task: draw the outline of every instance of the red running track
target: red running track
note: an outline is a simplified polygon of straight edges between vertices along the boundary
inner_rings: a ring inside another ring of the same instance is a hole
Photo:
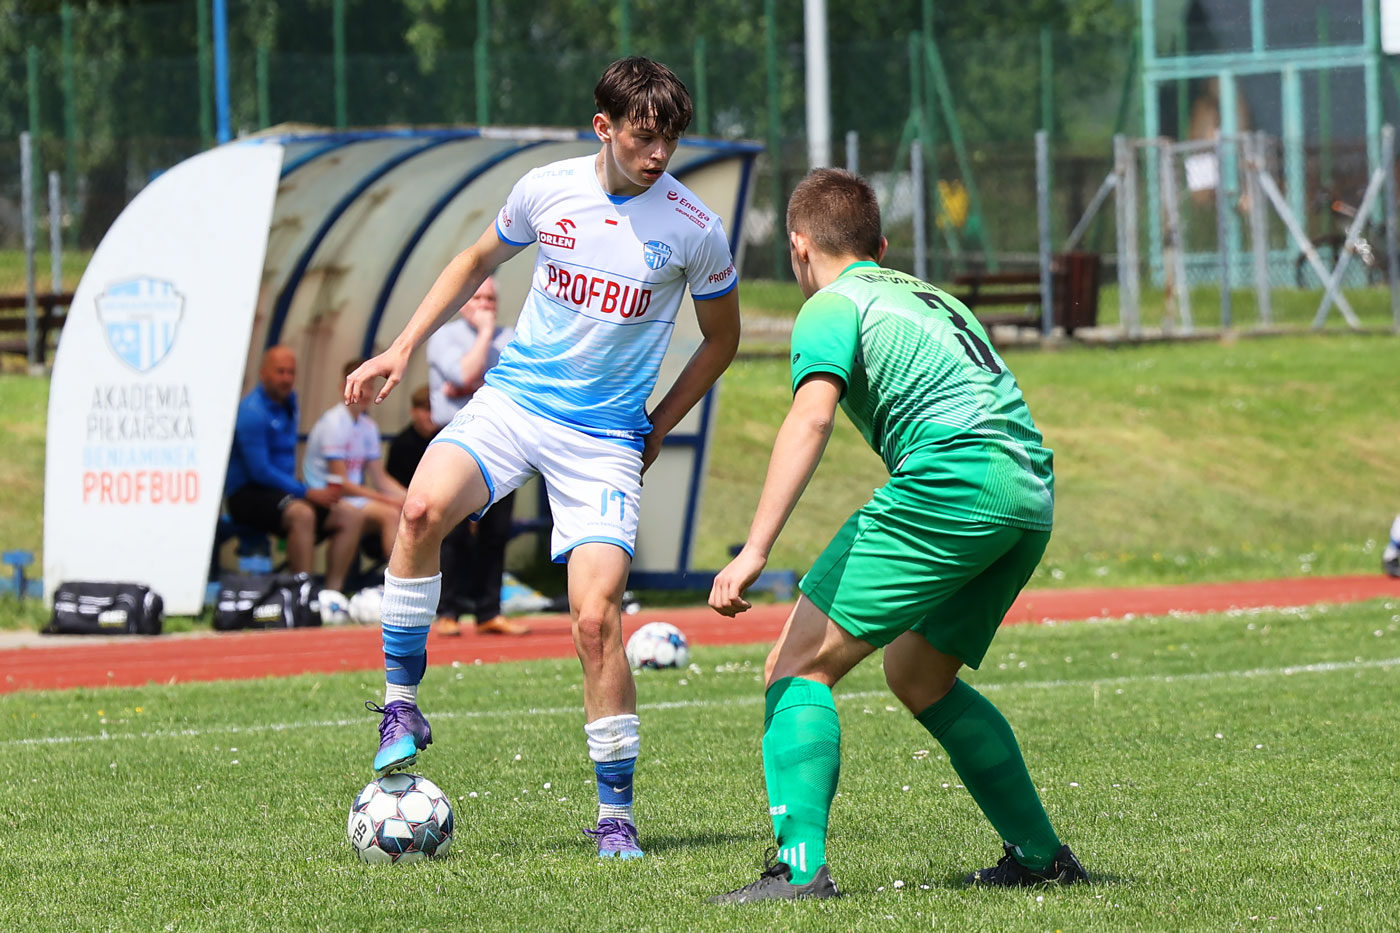
[[[143,685],[154,681],[189,682],[377,669],[382,666],[380,632],[374,627],[337,627],[268,632],[208,633],[137,639],[51,636],[22,647],[0,650],[0,693],[34,689]],[[1008,613],[1007,623],[1018,623],[1202,612],[1349,602],[1400,594],[1400,581],[1377,575],[1119,589],[1024,591]],[[492,662],[574,656],[568,617],[555,615],[528,619],[534,631],[523,637],[466,634],[457,638],[430,636],[429,654],[432,664]],[[771,642],[779,632],[791,605],[758,606],[735,619],[724,618],[706,607],[648,611],[624,620],[625,635],[646,621],[663,620],[679,626],[693,644],[712,645]]]

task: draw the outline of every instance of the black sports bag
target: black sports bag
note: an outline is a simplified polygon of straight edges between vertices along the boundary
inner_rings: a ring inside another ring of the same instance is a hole
[[[319,603],[320,586],[313,582],[307,573],[268,575],[237,575],[226,577],[222,582],[212,622],[214,629],[222,631],[255,628],[290,628],[322,625]]]
[[[54,594],[52,615],[49,623],[41,632],[45,634],[114,634],[159,635],[163,626],[163,598],[146,585],[111,582],[74,582],[61,583]]]

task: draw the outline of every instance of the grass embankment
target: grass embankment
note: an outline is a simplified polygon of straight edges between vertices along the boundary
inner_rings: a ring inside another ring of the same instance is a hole
[[[1394,466],[1400,456],[1400,426],[1387,401],[1398,347],[1394,337],[1330,335],[1171,344],[1005,351],[1047,442],[1056,452],[1057,508],[1055,536],[1032,586],[1126,585],[1375,571],[1390,518],[1400,506]],[[774,434],[790,399],[785,359],[750,359],[737,362],[725,377],[715,443],[711,453],[695,566],[715,568],[726,562],[729,545],[744,541]],[[884,478],[883,466],[842,417],[820,468],[772,555],[771,568],[804,568],[829,536]]]
[[[0,250],[0,294],[24,294],[26,274],[24,254],[22,250]],[[61,254],[62,278],[63,288],[67,291],[74,290],[92,256],[92,251],[63,250]],[[51,290],[50,253],[46,250],[36,252],[35,262],[36,288],[41,294]]]
[[[1394,464],[1400,461],[1400,426],[1389,402],[1398,345],[1394,337],[1328,334],[1217,341],[1004,351],[1049,445],[1056,451],[1057,509],[1055,536],[1031,586],[1129,585],[1376,571],[1389,520],[1400,507]],[[724,378],[693,567],[712,570],[724,566],[731,546],[743,541],[760,489],[774,435],[790,400],[784,358],[738,360]],[[40,548],[47,381],[21,376],[0,377],[0,548]],[[770,568],[804,570],[835,529],[884,479],[883,467],[844,418],[840,418],[825,459],[772,556]],[[782,303],[782,286],[773,286],[766,301]]]

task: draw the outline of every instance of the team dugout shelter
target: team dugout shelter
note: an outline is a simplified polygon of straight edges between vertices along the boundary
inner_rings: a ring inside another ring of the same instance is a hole
[[[162,595],[171,614],[197,614],[203,606],[238,402],[255,384],[263,351],[280,343],[295,349],[302,436],[322,412],[340,401],[343,363],[380,352],[399,333],[447,261],[487,229],[516,180],[535,166],[597,151],[592,131],[491,127],[342,131],[282,126],[202,152],[154,178],[122,212],[99,244],[79,284],[54,358],[48,415],[43,572],[46,600],[63,580],[107,580],[146,583]],[[719,386],[672,432],[647,477],[632,576],[632,586],[680,585],[689,569]],[[759,144],[683,138],[669,168],[722,221],[739,265],[743,222]],[[650,404],[657,402],[701,341],[690,297],[686,296]],[[501,325],[512,325],[532,282],[535,246],[497,270]],[[396,393],[370,412],[387,436],[408,425],[410,391],[428,380],[421,348]],[[566,286],[582,298],[609,301],[607,283],[575,275]],[[619,313],[644,313],[649,294],[641,286],[610,298]],[[518,511],[529,516],[540,498],[526,495]]]

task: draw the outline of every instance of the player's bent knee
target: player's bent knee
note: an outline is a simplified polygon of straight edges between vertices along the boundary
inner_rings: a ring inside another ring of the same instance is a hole
[[[420,494],[411,494],[405,499],[400,518],[400,531],[414,538],[426,537],[433,533],[441,521],[441,510],[433,507],[428,498]]]
[[[919,668],[886,652],[883,664],[886,682],[892,693],[910,712],[916,715],[946,695],[956,681],[956,675]]]
[[[621,648],[620,623],[611,617],[607,612],[582,610],[574,621],[575,639],[581,653],[593,658],[600,659],[611,650]]]

